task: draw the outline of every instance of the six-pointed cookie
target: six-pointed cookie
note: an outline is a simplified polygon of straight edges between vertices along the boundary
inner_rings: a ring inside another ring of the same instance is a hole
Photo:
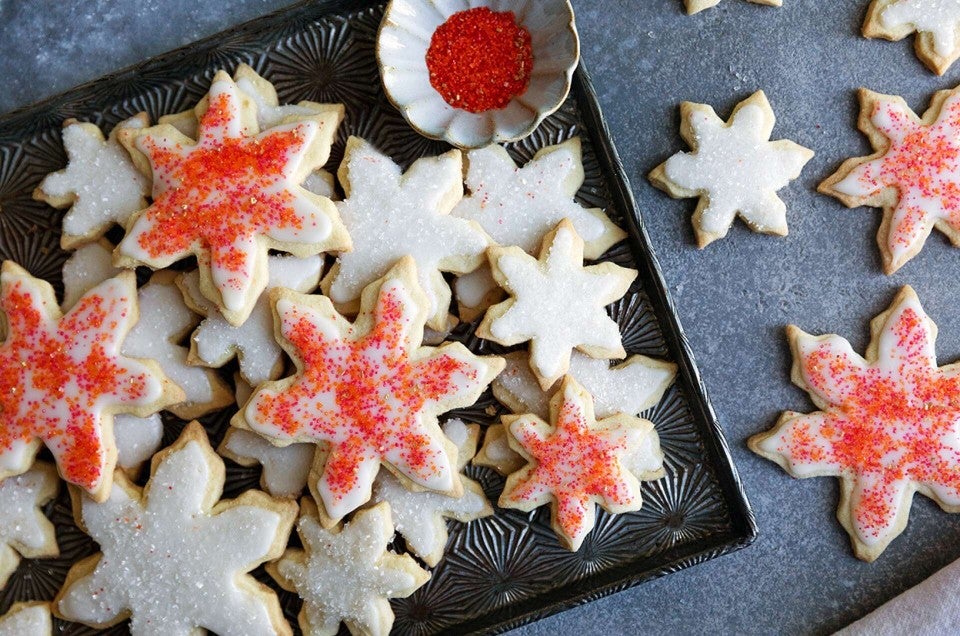
[[[960,56],[960,4],[955,0],[872,0],[862,30],[865,37],[892,40],[901,40],[916,32],[915,45],[916,53],[926,66],[939,75],[943,75],[954,61]]]
[[[10,575],[14,572],[22,557],[29,558],[58,556],[59,551],[54,527],[44,514],[42,508],[54,498],[59,488],[59,481],[55,467],[45,462],[38,462],[27,472],[0,480],[0,590],[4,587]]]
[[[692,151],[677,153],[650,173],[651,183],[675,198],[700,198],[693,216],[693,226],[698,245],[702,248],[727,234],[735,218],[739,215],[754,231],[779,235],[787,235],[786,206],[776,192],[798,177],[803,167],[813,156],[813,152],[789,140],[769,141],[776,119],[764,92],[759,91],[736,106],[728,122],[724,122],[709,105],[686,102],[681,103],[681,135]]]

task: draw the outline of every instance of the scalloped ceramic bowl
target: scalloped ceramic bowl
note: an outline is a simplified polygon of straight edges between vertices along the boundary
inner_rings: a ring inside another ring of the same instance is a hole
[[[575,25],[573,9],[567,0],[392,0],[386,9],[377,40],[377,57],[386,94],[413,127],[427,137],[444,140],[457,147],[472,148],[495,142],[517,141],[531,134],[542,120],[558,109],[570,90],[572,75],[579,61],[579,40]],[[528,87],[523,94],[515,97],[502,109],[473,113],[450,106],[430,83],[426,55],[434,31],[454,13],[484,6],[496,12],[512,11],[518,23],[530,32],[533,52],[533,66]]]

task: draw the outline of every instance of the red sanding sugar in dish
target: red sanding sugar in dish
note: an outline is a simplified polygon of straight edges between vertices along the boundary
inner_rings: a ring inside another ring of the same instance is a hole
[[[504,108],[511,99],[524,93],[529,83],[533,62],[530,31],[517,23],[513,12],[495,12],[484,6],[452,14],[433,34],[426,58],[431,84],[450,106],[473,113]]]

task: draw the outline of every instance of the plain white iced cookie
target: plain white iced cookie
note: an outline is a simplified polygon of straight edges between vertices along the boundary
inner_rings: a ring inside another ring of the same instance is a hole
[[[530,341],[530,365],[544,390],[553,385],[568,370],[571,353],[575,348],[595,358],[621,358],[625,356],[618,325],[605,312],[605,306],[624,296],[638,272],[609,263],[583,267],[583,243],[569,221],[565,220],[544,237],[538,260],[517,247],[492,247],[487,251],[493,275],[511,298],[490,308],[475,333],[481,337],[508,346]]]
[[[30,558],[50,557],[59,555],[54,526],[44,515],[42,508],[56,496],[59,486],[59,478],[55,467],[45,462],[37,462],[28,472],[0,480],[0,590],[4,587],[9,577],[17,567],[21,557]]]
[[[305,499],[297,529],[304,548],[287,550],[280,560],[267,566],[268,571],[284,589],[298,594],[305,601],[298,618],[303,633],[318,636],[335,636],[343,622],[354,635],[387,636],[395,619],[388,599],[407,597],[429,580],[430,574],[419,567],[410,555],[398,555],[386,549],[394,534],[389,504],[383,503],[360,511],[345,525],[328,530],[323,528],[316,516],[316,507]]]
[[[54,633],[50,604],[45,602],[26,602],[14,604],[6,614],[0,616],[0,636],[50,636]]]
[[[350,136],[338,174],[346,198],[336,204],[341,217],[353,240],[353,250],[342,254],[322,282],[323,290],[343,312],[352,313],[364,287],[383,275],[401,257],[410,256],[415,260],[421,286],[426,293],[429,305],[427,326],[437,330],[445,329],[452,293],[441,272],[466,273],[480,266],[490,239],[476,223],[451,216],[450,211],[463,195],[461,155],[456,149],[440,156],[417,160],[404,174],[399,166],[364,140]]]
[[[862,29],[864,37],[900,40],[916,32],[915,47],[917,55],[925,65],[939,75],[943,75],[954,61],[960,56],[960,3],[955,0],[872,0]]]
[[[109,499],[99,505],[86,497],[77,502],[78,525],[91,535],[103,551],[74,564],[52,605],[57,616],[98,628],[113,626],[129,616],[131,633],[136,636],[195,633],[202,629],[221,634],[291,634],[275,593],[248,574],[258,565],[281,556],[297,514],[296,503],[272,498],[259,491],[247,491],[235,500],[220,501],[225,477],[224,464],[211,448],[201,424],[193,421],[173,445],[156,456],[147,485],[142,491],[119,473]]]
[[[98,239],[115,224],[124,225],[131,215],[146,207],[146,198],[150,191],[150,180],[137,170],[128,153],[117,139],[121,131],[141,129],[149,125],[149,119],[144,112],[118,123],[106,140],[97,125],[68,120],[64,124],[62,139],[69,161],[65,169],[48,175],[34,192],[33,198],[44,201],[56,208],[71,208],[64,216],[60,243],[63,249],[70,249]]]
[[[113,430],[118,453],[117,460],[117,466],[134,474],[138,473],[143,464],[151,459],[161,446],[164,429],[163,421],[159,413],[143,418],[125,414],[121,414],[114,417]]]
[[[723,122],[709,105],[686,102],[681,103],[681,136],[691,148],[691,152],[678,152],[650,173],[651,183],[675,198],[700,198],[693,219],[693,227],[700,248],[726,235],[736,217],[740,216],[754,231],[778,235],[787,235],[786,206],[776,192],[798,177],[803,167],[813,156],[813,152],[789,140],[769,141],[776,120],[772,109],[763,91],[758,91],[735,107],[729,122]]]

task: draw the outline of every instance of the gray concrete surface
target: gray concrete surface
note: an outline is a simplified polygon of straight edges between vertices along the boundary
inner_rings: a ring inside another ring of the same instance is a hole
[[[869,320],[889,303],[899,285],[912,284],[940,328],[939,357],[943,363],[960,359],[960,252],[935,233],[920,256],[891,278],[881,273],[875,237],[881,215],[874,209],[848,210],[813,189],[844,158],[870,150],[854,126],[857,111],[854,92],[858,85],[901,95],[921,111],[934,91],[955,86],[960,78],[960,63],[939,79],[914,59],[911,42],[866,41],[857,35],[869,0],[788,0],[778,9],[732,0],[692,18],[682,14],[680,0],[574,0],[583,48],[615,140],[631,178],[644,218],[755,510],[762,535],[751,548],[548,619],[517,631],[524,635],[643,633],[820,634],[840,628],[960,556],[960,516],[948,516],[922,497],[915,501],[909,528],[874,565],[853,559],[846,537],[833,517],[838,494],[835,480],[792,481],[775,466],[748,453],[744,443],[747,436],[770,427],[781,409],[811,410],[807,397],[789,384],[789,357],[781,328],[791,321],[809,331],[841,333],[860,351],[866,346]],[[235,0],[223,3],[198,3],[192,0],[0,0],[0,113],[284,5],[286,0]],[[782,192],[789,208],[790,237],[781,239],[753,234],[740,224],[727,238],[701,252],[695,248],[689,222],[694,201],[672,201],[648,185],[644,174],[683,145],[677,134],[677,105],[682,99],[710,103],[726,116],[735,103],[760,87],[766,91],[779,118],[774,138],[789,138],[818,152],[798,181]]]

